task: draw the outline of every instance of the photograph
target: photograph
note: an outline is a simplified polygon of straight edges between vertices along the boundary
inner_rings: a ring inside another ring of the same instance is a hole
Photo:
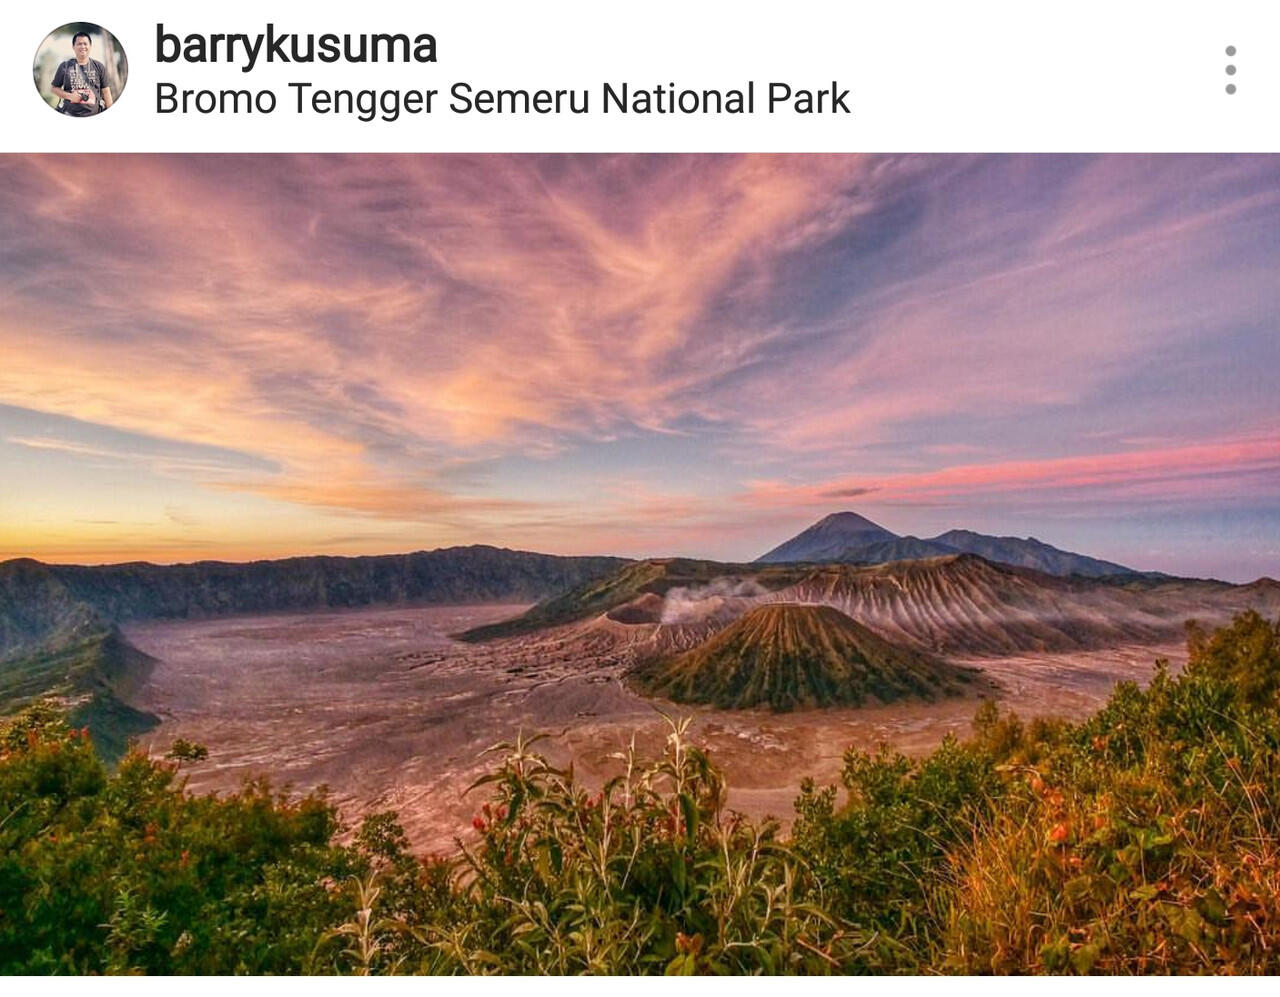
[[[1280,154],[97,153],[0,154],[0,973],[196,975],[1280,974]],[[36,87],[62,115],[94,116],[119,100],[128,66],[111,33],[75,21],[50,34],[36,60]]]
[[[88,117],[106,112],[120,96],[128,77],[128,62],[123,48],[113,34],[99,25],[86,22],[72,22],[57,28],[46,37],[37,51],[33,64],[33,79],[41,97],[52,109],[70,117]]]

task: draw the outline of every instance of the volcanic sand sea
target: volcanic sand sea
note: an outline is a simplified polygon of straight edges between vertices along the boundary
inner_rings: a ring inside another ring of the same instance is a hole
[[[909,754],[925,753],[949,733],[965,736],[978,702],[972,698],[777,714],[759,710],[726,711],[650,701],[623,686],[621,658],[559,631],[481,645],[462,644],[447,635],[517,614],[524,606],[490,605],[368,609],[134,624],[125,628],[129,641],[158,660],[151,678],[132,702],[163,719],[142,746],[161,753],[175,737],[206,743],[211,757],[189,770],[191,790],[227,792],[249,777],[262,775],[299,793],[326,784],[348,823],[369,811],[396,809],[417,851],[452,852],[455,837],[471,838],[470,820],[484,799],[481,790],[464,797],[464,790],[495,761],[482,751],[522,730],[554,733],[540,748],[561,765],[572,759],[579,778],[596,785],[617,770],[611,754],[623,750],[633,734],[641,750],[658,752],[667,728],[655,705],[675,716],[694,715],[694,735],[729,776],[730,805],[757,818],[769,813],[787,822],[802,777],[837,783],[844,748],[887,743]],[[1103,701],[1118,680],[1148,680],[1158,656],[1180,665],[1185,650],[1179,645],[957,661],[980,667],[1005,689],[1001,705],[1029,715],[1083,716]]]

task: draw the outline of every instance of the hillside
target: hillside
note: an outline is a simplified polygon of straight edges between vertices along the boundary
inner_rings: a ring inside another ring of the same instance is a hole
[[[629,562],[614,557],[564,557],[478,545],[404,554],[360,557],[315,556],[243,563],[209,561],[167,566],[136,563],[92,567],[48,565],[46,569],[74,595],[112,621],[161,618],[189,618],[244,613],[418,603],[533,602],[607,574]]]
[[[764,591],[780,588],[798,581],[804,574],[791,566],[763,569],[756,565],[737,565],[681,558],[665,558],[629,563],[606,577],[587,583],[537,605],[515,619],[473,629],[459,635],[459,639],[475,642],[530,633],[549,627],[571,623],[614,610],[649,595],[662,597],[661,601],[648,600],[648,612],[624,612],[622,622],[659,622],[666,597],[675,590],[694,591],[718,583],[751,580]]]
[[[933,540],[925,540],[912,536],[904,536],[860,546],[847,548],[838,556],[830,560],[836,562],[866,564],[875,564],[951,555],[958,553],[957,549]]]
[[[122,753],[128,738],[152,728],[157,718],[128,707],[122,698],[133,692],[149,673],[152,661],[127,642],[118,630],[90,606],[79,600],[46,564],[25,559],[0,564],[0,714],[9,713],[46,696],[54,696],[66,703],[72,723],[89,728],[105,757],[113,758]]]
[[[1064,578],[990,562],[974,555],[962,555],[861,567],[834,565],[816,568],[793,588],[781,592],[781,597],[836,606],[891,639],[943,654],[1000,655],[1024,652],[1065,651],[1131,644],[1152,644],[1178,639],[1188,618],[1218,622],[1243,609],[1256,608],[1272,614],[1280,609],[1280,596],[1272,587],[1191,580],[1143,580],[1129,585],[1102,579]]]
[[[964,553],[976,554],[988,560],[1060,576],[1106,577],[1141,574],[1122,565],[1057,548],[1031,537],[991,536],[964,529],[954,529],[930,538],[899,536],[855,513],[842,512],[827,516],[791,539],[758,558],[756,563],[781,563],[788,562],[877,564],[900,560]]]
[[[66,705],[71,723],[88,729],[103,756],[113,760],[123,754],[129,739],[155,727],[159,718],[129,706],[125,700],[140,687],[150,673],[154,661],[131,645],[115,627],[99,622],[90,629],[52,635],[42,647],[29,647],[0,659],[0,715],[7,714],[46,697],[55,697]]]
[[[609,576],[537,605],[521,616],[461,634],[461,640],[476,641],[527,634],[601,616],[618,625],[655,627],[652,641],[658,649],[678,645],[682,650],[728,623],[756,605],[782,601],[833,606],[892,641],[934,653],[971,656],[1067,651],[1162,643],[1179,639],[1188,618],[1216,624],[1247,608],[1270,614],[1280,613],[1280,586],[1266,578],[1247,585],[1145,576],[1063,577],[992,562],[967,553],[870,565],[828,564],[735,565],[677,559],[634,562]],[[715,597],[732,590],[734,598]]]
[[[49,566],[30,559],[20,559],[0,563],[0,661],[27,652],[41,649],[54,650],[64,645],[76,642],[102,629],[103,621],[93,608],[82,601],[69,589]]]
[[[950,665],[926,653],[890,643],[850,617],[829,606],[777,603],[757,607],[689,652],[644,666],[634,674],[635,681],[646,691],[682,702],[704,703],[722,708],[769,707],[777,711],[836,705],[862,705],[870,700],[886,703],[908,698],[928,699],[957,694],[976,681],[976,674]]]
[[[399,604],[471,604],[493,602],[534,602],[610,575],[631,562],[613,557],[563,557],[479,546],[367,558],[309,557],[247,563],[205,562],[167,566],[143,563],[97,566],[53,565],[27,559],[0,562],[0,661],[26,651],[45,650],[113,624],[145,619],[198,618],[235,614]]]
[[[955,529],[934,537],[929,542],[950,548],[959,552],[974,554],[990,560],[1062,576],[1077,575],[1087,577],[1102,577],[1137,574],[1134,570],[1116,563],[1058,549],[1033,537],[1023,538],[987,535],[968,530]]]
[[[829,515],[755,560],[759,563],[817,562],[842,560],[845,552],[874,544],[901,539],[896,534],[855,513],[846,511]]]
[[[151,662],[119,633],[117,623],[156,618],[195,618],[231,614],[413,603],[531,602],[608,574],[629,562],[611,557],[563,557],[478,546],[380,557],[309,557],[247,563],[204,562],[169,566],[139,563],[94,567],[45,564],[25,558],[0,563],[0,714],[10,712],[41,696],[57,696],[75,704],[73,719],[88,724],[98,743],[109,752],[120,750],[128,736],[150,728],[156,719],[128,708],[123,698],[144,679]]]

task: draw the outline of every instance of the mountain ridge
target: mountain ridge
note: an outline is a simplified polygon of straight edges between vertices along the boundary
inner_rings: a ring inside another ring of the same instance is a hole
[[[23,558],[0,562],[0,604],[0,658],[6,654],[6,626],[17,629],[11,618],[48,599],[30,581],[40,576],[49,590],[65,592],[67,599],[88,606],[114,624],[144,619],[195,618],[235,614],[412,603],[536,602],[595,577],[604,576],[631,562],[613,557],[566,557],[480,545],[399,554],[350,557],[322,555],[243,562],[209,560],[165,566],[139,561],[95,566],[50,564]]]
[[[152,660],[130,644],[118,625],[138,620],[199,618],[225,615],[399,604],[537,602],[631,563],[614,557],[564,557],[478,545],[402,554],[352,558],[317,556],[248,562],[203,561],[169,566],[140,562],[96,566],[49,564],[25,557],[0,562],[0,714],[47,695],[68,702],[74,721],[85,723],[108,755],[123,751],[128,738],[151,728],[158,720],[127,705],[126,697],[146,679]]]
[[[1152,645],[1178,640],[1186,620],[1225,621],[1240,610],[1255,609],[1269,616],[1280,612],[1280,585],[1264,580],[1239,586],[1220,581],[1143,576],[1056,576],[1028,568],[992,562],[974,554],[954,553],[943,556],[873,564],[840,563],[728,564],[671,559],[633,562],[620,572],[544,602],[516,617],[454,636],[469,643],[526,636],[557,627],[592,626],[594,619],[675,634],[677,621],[691,634],[722,628],[725,607],[708,597],[727,586],[739,594],[754,585],[753,593],[731,599],[740,613],[767,601],[832,605],[890,641],[936,654],[980,657],[1027,653],[1066,652],[1127,645]],[[677,595],[682,605],[704,606],[704,620],[668,612]]]
[[[994,536],[964,529],[953,529],[929,538],[897,535],[857,513],[846,511],[830,514],[758,558],[752,563],[856,563],[871,564],[960,553],[974,554],[991,561],[1029,568],[1053,575],[1095,577],[1140,575],[1144,573],[1117,563],[1061,549],[1031,537]]]
[[[755,562],[772,563],[784,563],[794,561],[839,560],[838,553],[853,547],[901,539],[897,535],[862,516],[850,510],[830,514],[758,558]]]

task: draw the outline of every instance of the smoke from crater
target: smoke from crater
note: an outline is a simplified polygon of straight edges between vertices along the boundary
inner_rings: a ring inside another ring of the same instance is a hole
[[[753,579],[721,578],[705,585],[673,588],[666,593],[660,622],[667,625],[698,622],[722,606],[726,599],[750,599],[769,594],[768,590]]]

